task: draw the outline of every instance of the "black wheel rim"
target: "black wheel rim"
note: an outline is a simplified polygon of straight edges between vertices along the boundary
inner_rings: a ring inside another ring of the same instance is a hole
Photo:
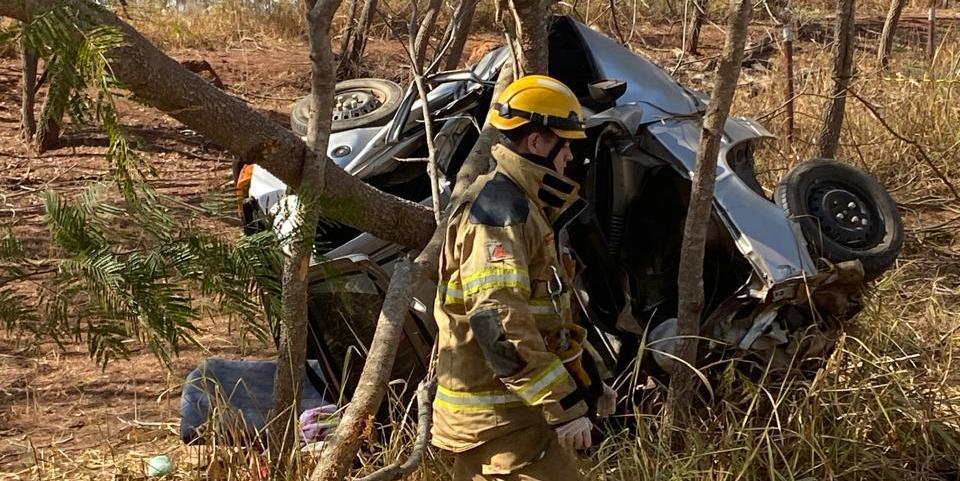
[[[809,213],[817,219],[823,236],[846,247],[861,249],[867,249],[875,246],[882,240],[885,229],[883,220],[871,196],[857,186],[840,181],[829,181],[815,183],[811,188],[807,197]]]

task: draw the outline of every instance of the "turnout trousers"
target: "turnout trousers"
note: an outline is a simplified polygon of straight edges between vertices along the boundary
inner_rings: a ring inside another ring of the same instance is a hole
[[[454,473],[453,481],[584,481],[579,473],[574,455],[560,446],[555,432],[547,424],[537,424],[502,437],[488,441],[480,446],[464,452],[455,454]]]

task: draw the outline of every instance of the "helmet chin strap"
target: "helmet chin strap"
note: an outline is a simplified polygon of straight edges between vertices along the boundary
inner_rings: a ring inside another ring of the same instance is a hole
[[[556,169],[555,165],[555,161],[560,152],[563,148],[566,142],[562,137],[557,137],[557,141],[554,146],[545,158],[548,163],[547,167],[551,168]]]
[[[557,137],[557,141],[545,157],[532,152],[522,154],[523,157],[532,162],[543,167],[553,170],[556,170],[555,161],[560,152],[563,148],[566,140],[560,137]]]

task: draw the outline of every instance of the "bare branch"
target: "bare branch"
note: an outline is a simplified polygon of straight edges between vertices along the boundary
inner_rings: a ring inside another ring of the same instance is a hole
[[[875,106],[853,90],[847,91],[862,103],[879,123],[891,134],[898,139],[913,146],[917,150],[917,155],[922,161],[928,165],[934,173],[944,184],[951,192],[956,200],[960,202],[960,193],[936,164],[930,158],[921,144],[915,140],[905,137],[890,126]]]
[[[358,480],[361,481],[394,481],[402,478],[412,473],[420,464],[430,438],[430,433],[433,423],[433,416],[432,403],[437,387],[437,380],[435,376],[429,376],[420,382],[417,391],[418,421],[417,435],[414,443],[414,447],[409,458],[403,463],[394,463]]]

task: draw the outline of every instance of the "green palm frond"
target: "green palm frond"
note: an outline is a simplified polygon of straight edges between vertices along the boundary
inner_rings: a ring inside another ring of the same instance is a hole
[[[8,287],[0,288],[0,324],[7,330],[30,328],[36,320],[35,311],[28,298],[25,296]]]
[[[91,356],[102,364],[128,353],[132,344],[148,346],[164,363],[186,343],[193,343],[202,311],[198,300],[213,300],[217,313],[242,319],[254,334],[266,339],[271,323],[279,318],[281,252],[276,239],[268,233],[230,241],[196,231],[171,217],[174,202],[146,181],[157,172],[135,149],[136,139],[129,136],[115,109],[113,91],[120,86],[111,71],[108,52],[124,45],[123,33],[113,28],[92,24],[67,4],[34,16],[33,22],[10,31],[44,60],[50,81],[48,95],[57,100],[50,109],[63,109],[76,124],[97,125],[109,137],[106,155],[111,167],[112,183],[92,185],[75,198],[68,199],[52,191],[45,194],[46,221],[54,245],[66,255],[53,279],[43,281],[34,299],[21,299],[12,288],[0,292],[0,319],[9,327],[8,319],[22,319],[17,328],[35,327],[34,332],[62,345],[66,340],[87,341]],[[23,254],[13,240],[0,239],[0,259],[7,255],[15,259]],[[45,118],[60,118],[63,112],[44,111]],[[119,194],[123,201],[119,204],[108,201],[109,194]],[[19,272],[14,259],[4,272]],[[271,322],[263,322],[263,311]]]
[[[4,28],[0,28],[0,50],[4,49],[9,48],[13,41],[19,37],[21,32],[19,25],[15,24]]]
[[[78,254],[102,250],[106,248],[107,243],[101,231],[91,227],[88,221],[89,216],[79,209],[67,203],[55,192],[47,191],[44,196],[46,215],[45,221],[52,234],[54,242],[68,252]]]
[[[0,238],[0,260],[7,260],[19,258],[23,253],[23,248],[21,242],[14,236],[12,232],[8,232],[4,237]]]

